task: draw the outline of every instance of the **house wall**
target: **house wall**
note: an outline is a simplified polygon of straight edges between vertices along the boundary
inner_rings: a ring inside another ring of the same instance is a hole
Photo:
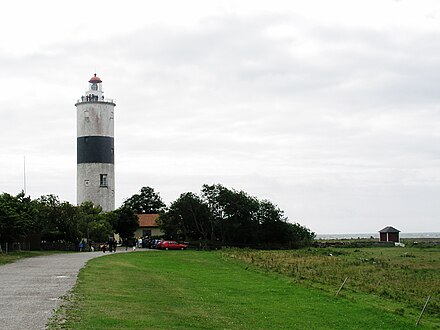
[[[388,241],[395,242],[399,242],[399,233],[388,233]]]
[[[151,230],[151,236],[162,236],[165,234],[157,227],[139,227],[135,232],[135,237],[143,237],[143,230]]]
[[[383,242],[399,242],[399,233],[387,232],[389,233],[380,233],[380,241]]]

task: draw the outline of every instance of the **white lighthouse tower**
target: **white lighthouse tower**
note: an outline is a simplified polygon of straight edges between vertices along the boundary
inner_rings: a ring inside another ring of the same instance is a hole
[[[115,186],[114,163],[114,110],[115,104],[112,100],[104,98],[101,79],[95,75],[89,81],[89,88],[85,95],[81,97],[75,105],[77,109],[77,205],[89,200],[96,205],[100,205],[104,211],[110,211],[115,209]]]

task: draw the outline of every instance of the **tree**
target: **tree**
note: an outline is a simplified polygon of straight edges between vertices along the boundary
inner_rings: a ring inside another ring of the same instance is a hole
[[[189,192],[180,195],[178,199],[172,203],[168,211],[160,216],[159,221],[162,229],[168,237],[179,237],[186,240],[191,239],[197,239],[201,238],[204,240],[208,239],[208,236],[210,232],[210,221],[211,215],[207,205],[196,194]]]
[[[214,185],[210,185],[204,184],[201,190],[202,199],[206,204],[211,214],[210,221],[211,236],[211,240],[214,241],[219,237],[223,243],[225,240],[225,230],[224,225],[226,216],[225,213],[225,196],[228,192],[228,189],[223,186],[219,184]]]
[[[257,216],[258,210],[258,200],[254,197],[250,196],[243,191],[238,191],[229,189],[219,184],[214,185],[203,185],[202,190],[202,196],[208,207],[212,215],[212,232],[218,234],[222,242],[227,243],[256,243],[258,240],[258,220]]]
[[[43,222],[42,237],[43,240],[52,241],[65,241],[74,243],[80,240],[82,234],[79,228],[79,223],[81,216],[77,207],[67,202],[61,202],[57,196],[51,195],[44,196],[41,196],[38,200],[40,213],[39,213],[42,224]]]
[[[297,223],[288,223],[288,230],[290,237],[291,241],[290,242],[291,247],[297,248],[298,247],[305,246],[309,245],[312,240],[316,237],[316,234],[306,227]]]
[[[3,193],[0,197],[0,242],[11,242],[15,238],[17,234],[20,230],[18,222],[20,217],[17,206],[18,202],[17,198],[7,193]]]
[[[258,220],[261,226],[260,230],[261,232],[261,240],[266,243],[288,243],[291,239],[289,230],[288,230],[287,219],[284,215],[284,212],[277,206],[268,200],[264,200],[259,203]]]
[[[32,232],[39,231],[41,227],[38,218],[38,203],[30,198],[25,196],[24,191],[15,196],[6,193],[0,194],[0,241],[5,242],[12,242],[13,240],[21,238]]]
[[[92,202],[86,201],[77,207],[78,211],[79,221],[78,225],[82,238],[90,239],[94,241],[98,241],[102,242],[107,240],[112,234],[112,226],[111,219],[106,213],[102,213],[102,207],[98,206],[94,206]]]
[[[142,187],[139,194],[135,194],[124,202],[123,205],[124,208],[130,208],[133,212],[137,213],[156,214],[161,212],[165,210],[165,205],[162,200],[159,194],[155,192],[153,188],[146,186],[148,187]]]
[[[133,211],[132,209],[124,206],[114,211],[115,216],[114,217],[114,226],[115,232],[119,234],[123,239],[127,239],[133,237],[134,233],[139,226],[138,219],[137,215]]]

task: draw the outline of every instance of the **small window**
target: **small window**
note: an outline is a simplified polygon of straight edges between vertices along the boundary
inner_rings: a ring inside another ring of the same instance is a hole
[[[107,178],[107,174],[100,174],[100,187],[107,187],[108,185]]]
[[[89,180],[84,180],[84,183],[87,188],[89,185]]]

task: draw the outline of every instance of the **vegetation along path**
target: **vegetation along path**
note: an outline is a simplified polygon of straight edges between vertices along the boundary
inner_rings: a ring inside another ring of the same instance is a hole
[[[0,266],[0,328],[9,330],[18,329],[44,329],[47,321],[51,314],[52,310],[59,307],[60,303],[60,298],[64,295],[72,288],[76,281],[78,272],[83,265],[90,259],[102,256],[102,252],[86,252],[84,253],[71,253],[55,254],[31,258],[23,259],[16,262]]]
[[[407,329],[414,328],[414,319],[381,308],[380,304],[370,304],[361,299],[339,297],[324,291],[295,283],[287,276],[259,270],[242,262],[233,260],[217,252],[193,251],[160,251],[156,253],[132,253],[124,255],[116,255],[92,260],[80,271],[78,283],[73,290],[73,297],[56,314],[61,315],[62,329],[327,329]],[[422,324],[421,329],[432,328]],[[51,325],[57,329],[56,321]]]

